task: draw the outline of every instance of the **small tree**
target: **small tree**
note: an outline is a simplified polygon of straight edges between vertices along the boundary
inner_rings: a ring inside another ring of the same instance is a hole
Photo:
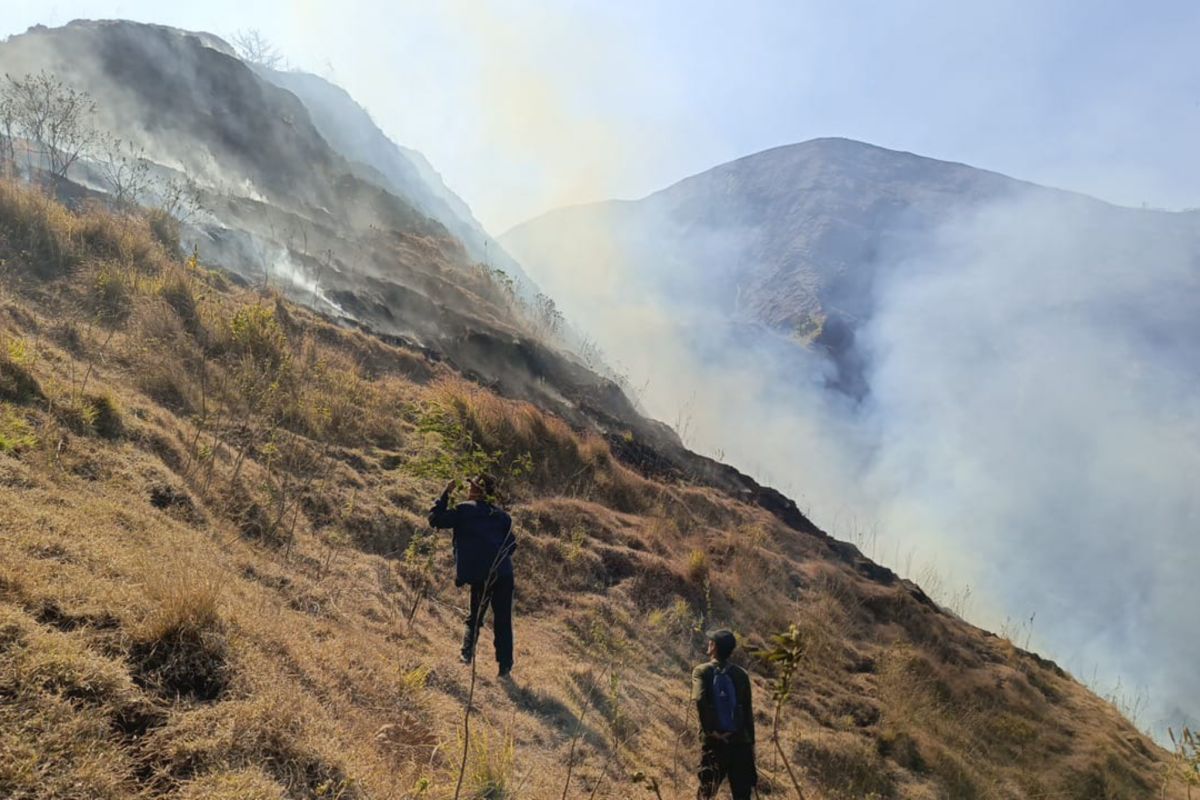
[[[422,601],[428,596],[433,584],[433,576],[437,550],[438,538],[431,533],[420,531],[412,536],[403,556],[403,564],[406,571],[410,573],[414,589],[413,594],[413,603],[406,615],[406,621],[410,628]]]
[[[15,132],[17,125],[15,99],[9,91],[7,84],[1,84],[0,89],[0,175],[11,176],[15,169]]]
[[[605,368],[604,355],[596,340],[590,337],[584,337],[577,347],[578,354],[586,366],[590,369],[597,371]]]
[[[800,800],[804,800],[804,794],[780,742],[779,731],[782,709],[791,696],[793,678],[803,660],[805,649],[805,643],[797,626],[792,623],[787,631],[771,637],[771,648],[754,651],[753,655],[774,666],[777,670],[775,678],[771,685],[774,704],[772,727],[772,742],[785,767],[790,780]]]
[[[71,167],[96,138],[96,130],[91,122],[97,106],[87,92],[69,86],[50,73],[44,71],[18,79],[6,74],[3,90],[7,109],[6,137],[10,152],[15,152],[12,143],[18,135],[33,142],[52,180],[65,180]]]
[[[186,174],[180,177],[173,177],[160,183],[156,190],[158,197],[158,208],[166,214],[182,223],[186,223],[192,216],[202,209],[200,187],[194,178]]]
[[[258,29],[248,29],[236,32],[231,38],[231,42],[238,56],[248,63],[268,69],[276,69],[283,63],[283,57],[275,47]]]
[[[1176,781],[1184,786],[1189,800],[1192,800],[1192,788],[1200,788],[1200,735],[1185,727],[1177,737],[1174,729],[1169,729],[1170,739],[1174,747],[1171,760],[1166,766],[1166,772],[1162,786],[1161,796],[1165,798],[1169,786]]]
[[[541,335],[549,337],[557,335],[563,324],[563,316],[557,308],[553,299],[542,293],[538,293],[534,300],[533,312],[535,325]]]
[[[101,137],[97,161],[98,168],[116,205],[124,210],[137,205],[149,186],[149,163],[145,158],[143,148],[134,145],[129,141],[109,136]]]

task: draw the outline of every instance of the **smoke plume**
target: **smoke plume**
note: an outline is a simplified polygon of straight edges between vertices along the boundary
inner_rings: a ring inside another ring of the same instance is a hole
[[[606,214],[563,216],[552,269],[519,231],[504,239],[567,312],[625,371],[649,413],[674,425],[692,448],[722,457],[792,495],[817,522],[898,570],[924,582],[974,622],[1028,642],[1103,693],[1114,693],[1156,736],[1200,714],[1200,637],[1189,605],[1200,563],[1195,538],[1200,514],[1200,325],[1193,314],[1200,296],[1197,221],[1186,215],[1138,212],[1033,188],[978,204],[926,231],[891,231],[877,260],[858,339],[869,393],[860,402],[828,387],[834,367],[822,353],[742,319],[730,281],[754,272],[751,238],[728,228],[706,237],[652,217],[643,234],[628,235],[628,208],[618,203]]]

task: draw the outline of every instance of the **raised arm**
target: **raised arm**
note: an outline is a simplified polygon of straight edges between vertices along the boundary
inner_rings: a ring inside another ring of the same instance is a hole
[[[453,528],[458,520],[458,513],[456,509],[449,508],[449,497],[456,485],[456,481],[451,481],[444,490],[428,513],[428,520],[431,527],[441,529]]]

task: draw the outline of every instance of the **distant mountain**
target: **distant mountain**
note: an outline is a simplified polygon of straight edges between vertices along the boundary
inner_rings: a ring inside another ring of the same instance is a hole
[[[1035,201],[1068,211],[1081,224],[1103,230],[1115,222],[1124,232],[1134,226],[1139,236],[1196,237],[1198,215],[1122,209],[1073,193],[1044,188],[988,171],[840,138],[824,138],[767,150],[714,167],[636,201],[615,200],[555,210],[511,229],[500,240],[539,279],[605,267],[605,262],[621,258],[642,283],[637,290],[684,300],[712,310],[711,322],[752,323],[831,353],[838,368],[833,384],[859,398],[867,392],[861,352],[854,339],[873,312],[878,281],[937,240],[938,232],[951,222],[1006,200]]]
[[[614,361],[628,363],[648,409],[676,423],[686,439],[760,475],[781,475],[803,488],[820,523],[860,513],[901,548],[931,549],[992,606],[1014,615],[1035,607],[1043,638],[1067,658],[1093,661],[1149,687],[1158,731],[1195,720],[1200,687],[1194,667],[1199,654],[1182,599],[1194,583],[1196,501],[1193,478],[1200,464],[1200,213],[1125,208],[965,166],[841,139],[820,139],[747,156],[683,180],[637,201],[611,201],[555,211],[510,230],[500,239],[570,315],[580,317]]]

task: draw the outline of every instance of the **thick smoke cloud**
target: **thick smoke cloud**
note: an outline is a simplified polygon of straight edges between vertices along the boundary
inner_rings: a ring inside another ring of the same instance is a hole
[[[927,564],[941,577],[943,601],[971,586],[968,618],[993,630],[1036,614],[1029,643],[1104,693],[1121,681],[1128,701],[1143,692],[1149,700],[1138,721],[1158,734],[1200,713],[1200,644],[1190,583],[1200,570],[1195,536],[1200,517],[1200,325],[1194,315],[1200,295],[1196,219],[1117,209],[1070,195],[1033,191],[1014,199],[992,202],[915,239],[904,235],[905,252],[881,252],[871,305],[875,311],[859,331],[871,392],[861,404],[825,387],[832,367],[821,354],[738,319],[735,293],[710,291],[728,282],[706,272],[713,250],[737,251],[737,236],[725,231],[718,242],[691,231],[676,241],[662,219],[637,243],[571,216],[561,230],[571,249],[589,256],[533,272],[581,327],[595,335],[611,359],[627,371],[649,413],[675,425],[694,449],[718,455],[786,491],[835,535],[858,540],[868,553],[915,578]]]
[[[1195,539],[1200,517],[1200,325],[1195,316],[1200,289],[1196,226],[1179,217],[1163,219],[1035,194],[1027,199],[997,204],[944,227],[927,251],[896,266],[878,287],[878,313],[869,327],[872,398],[867,414],[880,436],[867,481],[888,530],[903,536],[911,529],[946,552],[969,553],[971,584],[1012,616],[1037,614],[1033,640],[1084,678],[1096,670],[1100,690],[1121,680],[1147,692],[1151,706],[1144,721],[1157,728],[1174,715],[1200,713],[1200,629],[1192,612],[1200,552]]]

